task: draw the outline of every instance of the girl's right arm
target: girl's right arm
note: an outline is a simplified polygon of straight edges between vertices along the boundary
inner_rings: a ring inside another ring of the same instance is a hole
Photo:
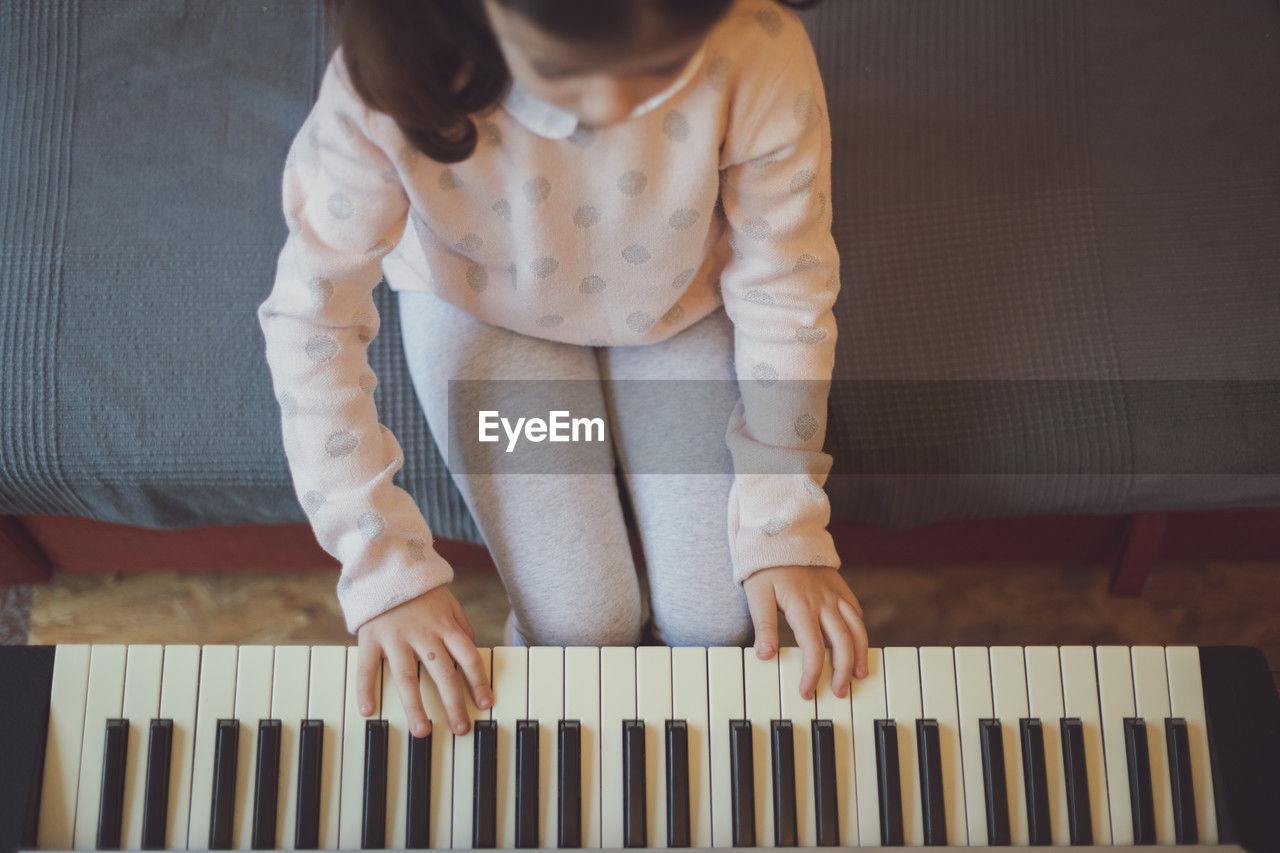
[[[466,719],[454,658],[458,660],[477,700],[487,688],[485,674],[465,617],[444,586],[454,578],[452,568],[432,547],[432,533],[412,497],[391,480],[403,464],[402,449],[390,431],[379,422],[373,398],[376,379],[368,363],[367,348],[379,329],[379,318],[371,293],[381,277],[381,258],[399,242],[407,221],[408,200],[391,160],[370,134],[371,112],[351,86],[338,49],[326,69],[315,106],[290,147],[283,178],[283,210],[290,233],[279,256],[274,287],[257,312],[282,421],[283,443],[297,495],[322,547],[343,565],[336,589],[348,630],[360,636],[359,703],[374,711],[373,690],[384,652],[415,733],[425,732],[426,719],[417,685],[417,657],[422,657],[455,722]],[[451,654],[437,655],[429,650],[444,645]],[[399,607],[434,591],[430,599]]]

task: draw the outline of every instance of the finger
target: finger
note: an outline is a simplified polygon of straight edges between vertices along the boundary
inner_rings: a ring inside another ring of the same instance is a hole
[[[461,632],[446,633],[442,638],[448,651],[458,664],[470,689],[472,700],[477,708],[488,708],[493,704],[494,698],[488,683],[488,678],[479,652],[473,643]]]
[[[468,636],[474,645],[476,636],[474,628],[466,616],[460,604],[455,598],[451,603],[451,608],[453,612],[455,620]]]
[[[390,644],[387,650],[388,664],[384,678],[390,680],[397,692],[410,730],[416,736],[425,736],[427,721],[418,681],[418,660],[412,647],[406,642],[402,641]]]
[[[830,642],[832,653],[832,672],[831,689],[835,696],[842,698],[846,696],[849,683],[851,679],[855,661],[855,645],[852,631],[837,607],[832,609],[823,608],[819,618],[823,629]]]
[[[826,652],[818,618],[816,613],[807,610],[797,614],[788,613],[787,617],[803,653],[802,673],[799,688],[802,697],[807,700],[813,698],[820,676]]]
[[[363,716],[368,716],[375,712],[377,705],[375,701],[375,687],[380,687],[380,682],[382,651],[380,645],[371,638],[361,637],[358,647],[357,662],[357,679],[358,711]]]
[[[755,650],[760,660],[769,660],[778,649],[777,616],[777,604],[772,585],[767,583],[760,583],[746,586],[746,592],[749,610],[755,630]]]
[[[465,735],[469,729],[471,718],[465,703],[466,689],[461,672],[454,666],[453,658],[449,655],[438,637],[429,637],[421,643],[421,655],[425,670],[434,683],[448,720],[447,724],[456,734]]]
[[[869,671],[868,655],[869,641],[867,629],[860,613],[855,611],[847,602],[842,601],[839,606],[843,617],[852,632],[854,647],[854,675],[859,678],[866,678]]]

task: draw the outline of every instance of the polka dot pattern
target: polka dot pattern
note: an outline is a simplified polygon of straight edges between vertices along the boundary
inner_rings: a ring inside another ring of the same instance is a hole
[[[372,372],[368,372],[361,377],[359,381],[361,390],[367,395],[373,395],[378,383],[376,375]]]
[[[669,324],[673,324],[678,323],[684,314],[684,310],[683,306],[676,304],[671,307],[661,318],[661,322]]]
[[[446,168],[441,171],[438,180],[438,184],[441,190],[447,191],[456,189],[462,187],[462,182],[452,168]]]
[[[792,193],[801,193],[810,190],[814,185],[816,178],[816,174],[814,170],[810,169],[802,169],[793,176],[790,183],[790,189]]]
[[[772,295],[764,291],[757,289],[749,290],[745,297],[748,301],[762,305],[771,305],[775,304],[775,300]]]
[[[587,148],[595,142],[597,135],[596,131],[589,127],[579,125],[567,139],[570,143],[580,148]]]
[[[715,57],[707,65],[706,80],[713,90],[721,93],[726,89],[732,66],[731,60],[726,57]]]
[[[691,268],[682,271],[674,278],[671,285],[673,289],[685,289],[689,287],[693,280],[696,274],[696,270]]]
[[[306,354],[313,362],[318,364],[326,362],[336,356],[339,350],[339,345],[334,338],[326,334],[322,334],[310,337],[305,345]]]
[[[574,216],[574,222],[578,227],[585,228],[589,228],[597,224],[600,220],[600,215],[598,211],[594,206],[585,205],[578,208]]]
[[[335,192],[329,198],[327,204],[327,209],[332,217],[339,220],[343,220],[351,218],[354,214],[354,206],[348,197],[344,194],[340,192]]]
[[[653,326],[654,322],[653,318],[645,312],[637,311],[629,315],[626,320],[627,326],[634,332],[638,334],[646,332]]]
[[[544,177],[536,177],[526,182],[523,186],[523,192],[527,200],[532,204],[540,204],[546,201],[550,196],[552,189],[550,181]]]
[[[336,458],[341,458],[350,455],[356,448],[359,442],[358,438],[350,431],[342,430],[331,434],[326,441],[325,449],[329,456]]]
[[[598,293],[604,290],[606,284],[604,279],[597,275],[589,275],[583,279],[580,285],[580,291],[585,294],[591,294]]]
[[[797,95],[793,110],[793,115],[797,123],[803,128],[809,128],[821,118],[821,111],[812,92],[806,91]]]
[[[683,141],[689,138],[691,130],[689,122],[684,113],[678,110],[671,110],[664,116],[663,125],[663,131],[666,136],[673,141]]]
[[[547,314],[538,318],[537,325],[542,328],[553,328],[562,324],[564,317],[558,314]]]
[[[766,239],[771,236],[772,229],[769,223],[761,217],[753,216],[746,219],[742,222],[741,229],[748,237],[754,240],[761,240]]]
[[[287,418],[292,418],[296,416],[298,412],[298,405],[296,399],[289,392],[285,391],[279,395],[278,402],[283,416]]]
[[[628,263],[635,264],[641,264],[651,260],[651,254],[647,248],[638,244],[633,244],[624,248],[622,252],[622,256]]]
[[[351,590],[353,586],[353,580],[350,576],[344,575],[338,579],[336,586],[336,592],[338,596],[345,597]]]
[[[508,222],[512,222],[512,210],[508,199],[500,199],[492,205],[492,210],[498,214],[502,218]]]
[[[545,278],[553,274],[559,267],[559,263],[554,257],[541,257],[534,260],[531,264],[531,272],[538,278]]]
[[[472,233],[468,233],[461,238],[455,245],[455,249],[461,252],[468,253],[478,251],[483,245],[483,240],[478,234]]]
[[[822,328],[807,326],[796,329],[795,338],[800,342],[807,344],[818,344],[824,341],[827,337],[827,330]]]
[[[469,288],[476,293],[481,293],[487,288],[489,281],[488,271],[482,266],[478,264],[473,264],[468,267],[466,274],[466,281]]]
[[[682,208],[672,213],[668,220],[670,227],[677,230],[681,230],[686,229],[692,226],[697,222],[699,215],[697,211],[690,208]]]
[[[765,387],[768,387],[774,384],[778,379],[778,374],[776,368],[770,364],[766,363],[757,363],[751,369],[751,377]]]
[[[776,536],[784,531],[790,526],[790,522],[786,519],[776,516],[769,519],[763,527],[762,530],[766,535],[771,537]]]
[[[821,487],[811,480],[806,478],[803,483],[805,491],[816,500],[827,500],[826,492]]]
[[[644,190],[647,185],[647,177],[643,171],[637,170],[629,170],[620,176],[617,183],[619,190],[625,195],[632,197],[636,197]]]
[[[386,524],[385,520],[379,513],[372,511],[368,511],[358,516],[357,525],[362,534],[367,541],[371,541],[379,535],[385,530]]]
[[[755,20],[768,35],[772,38],[776,38],[781,35],[783,28],[783,22],[777,10],[770,7],[762,7],[755,13]]]
[[[795,433],[801,440],[806,441],[814,437],[817,433],[819,429],[819,422],[812,414],[804,413],[796,418],[794,424],[794,429]]]
[[[329,279],[323,278],[313,278],[308,282],[307,286],[310,293],[313,306],[317,308],[323,307],[331,297],[334,289],[333,284]]]
[[[427,560],[426,550],[427,544],[423,539],[411,538],[406,542],[406,548],[411,559],[415,562],[423,562]]]
[[[820,266],[820,260],[817,256],[810,253],[804,253],[796,261],[793,268],[793,272],[802,272]]]
[[[306,514],[310,516],[315,514],[326,501],[324,495],[315,490],[310,490],[303,495],[301,499],[301,504]]]

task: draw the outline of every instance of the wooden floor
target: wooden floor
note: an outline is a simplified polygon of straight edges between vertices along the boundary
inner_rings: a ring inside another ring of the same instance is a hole
[[[1108,568],[1100,564],[882,566],[845,570],[846,579],[863,604],[872,645],[1135,644],[1247,645],[1262,648],[1280,688],[1280,563],[1167,563],[1157,566],[1140,598],[1114,597],[1107,592]],[[330,570],[299,573],[152,574],[127,576],[60,574],[51,583],[35,587],[30,622],[30,643],[107,642],[321,644],[355,642],[343,626],[333,589],[336,578]],[[457,576],[451,587],[477,631],[478,646],[501,645],[502,625],[508,609],[504,591],[495,573],[455,566]]]

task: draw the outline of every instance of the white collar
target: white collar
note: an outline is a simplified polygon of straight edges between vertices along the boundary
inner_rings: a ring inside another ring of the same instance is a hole
[[[510,115],[531,131],[546,138],[558,140],[568,138],[578,129],[578,117],[570,112],[534,96],[513,80],[508,93],[502,105]],[[688,62],[680,75],[671,85],[639,105],[628,115],[627,120],[638,117],[657,107],[687,83],[695,74],[701,65],[706,50],[705,42]]]

